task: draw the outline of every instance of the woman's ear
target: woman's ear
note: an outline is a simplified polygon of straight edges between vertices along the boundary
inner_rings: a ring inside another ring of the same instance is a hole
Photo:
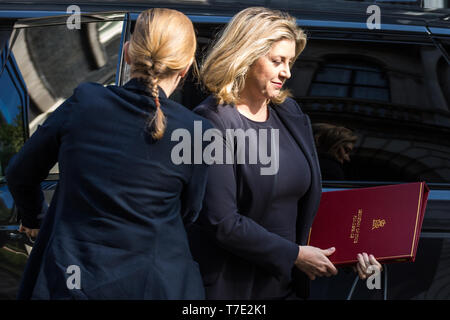
[[[130,42],[128,41],[126,41],[124,45],[124,54],[125,62],[129,65],[131,65],[131,58],[130,60],[128,49],[129,51],[129,46]]]
[[[181,78],[184,78],[187,73],[192,65],[193,63],[193,59],[192,59],[188,66],[186,68],[181,71],[180,72],[179,74]]]

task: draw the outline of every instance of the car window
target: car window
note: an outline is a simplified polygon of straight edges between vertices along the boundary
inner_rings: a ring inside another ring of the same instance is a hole
[[[23,127],[24,115],[23,111],[27,106],[26,89],[23,80],[20,75],[13,55],[8,52],[7,48],[8,44],[5,42],[0,54],[0,145],[0,182],[4,179],[6,167],[11,159],[18,151],[23,144],[25,139],[24,126]]]
[[[428,182],[450,183],[450,126],[449,97],[450,67],[441,50],[428,39],[396,42],[364,41],[315,38],[311,37],[305,49],[294,66],[293,75],[288,84],[294,97],[301,105],[312,121],[324,180],[404,182],[424,180]]]
[[[29,102],[27,110],[29,135],[32,135],[39,125],[43,123],[54,110],[66,99],[70,97],[76,87],[83,82],[96,82],[105,85],[115,84],[117,68],[121,46],[121,38],[124,22],[124,14],[116,14],[113,19],[98,19],[101,14],[95,16],[98,21],[89,20],[85,21],[81,20],[78,27],[69,28],[64,17],[58,20],[17,23],[10,41],[10,52],[14,57],[19,71],[25,83]],[[13,101],[4,101],[12,114],[16,107]],[[57,164],[49,173],[58,173]]]
[[[202,85],[195,73],[191,71],[181,89],[174,92],[174,98],[179,97],[179,101],[188,108],[193,109],[209,96],[210,93],[206,87]],[[218,23],[194,23],[194,27],[197,33],[197,45],[196,60],[198,63],[199,68],[206,57],[209,50],[218,36],[225,26],[224,24]],[[193,68],[190,69],[193,71]]]
[[[443,94],[449,107],[450,103],[450,87],[449,83],[450,77],[450,69],[448,66],[450,63],[450,38],[444,39],[437,40],[442,49],[443,57],[440,58],[437,66],[438,80],[440,85],[443,89]]]

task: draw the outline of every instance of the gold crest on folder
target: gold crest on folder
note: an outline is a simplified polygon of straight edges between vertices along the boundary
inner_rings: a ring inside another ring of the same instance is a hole
[[[373,221],[372,230],[384,227],[386,223],[387,222],[383,219],[374,219]]]

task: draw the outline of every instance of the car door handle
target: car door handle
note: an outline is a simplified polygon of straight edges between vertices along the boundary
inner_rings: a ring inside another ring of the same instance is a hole
[[[15,241],[23,239],[23,234],[20,233],[8,232],[8,238],[11,240]]]

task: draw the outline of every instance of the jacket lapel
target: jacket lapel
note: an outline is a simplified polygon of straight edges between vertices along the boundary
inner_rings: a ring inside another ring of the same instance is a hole
[[[309,118],[307,115],[298,113],[286,112],[282,106],[278,106],[274,108],[283,123],[287,128],[293,137],[304,153],[313,172],[319,168],[315,168],[316,162],[315,156],[316,158],[315,146],[310,142],[314,141],[311,132],[311,127],[309,122]]]

